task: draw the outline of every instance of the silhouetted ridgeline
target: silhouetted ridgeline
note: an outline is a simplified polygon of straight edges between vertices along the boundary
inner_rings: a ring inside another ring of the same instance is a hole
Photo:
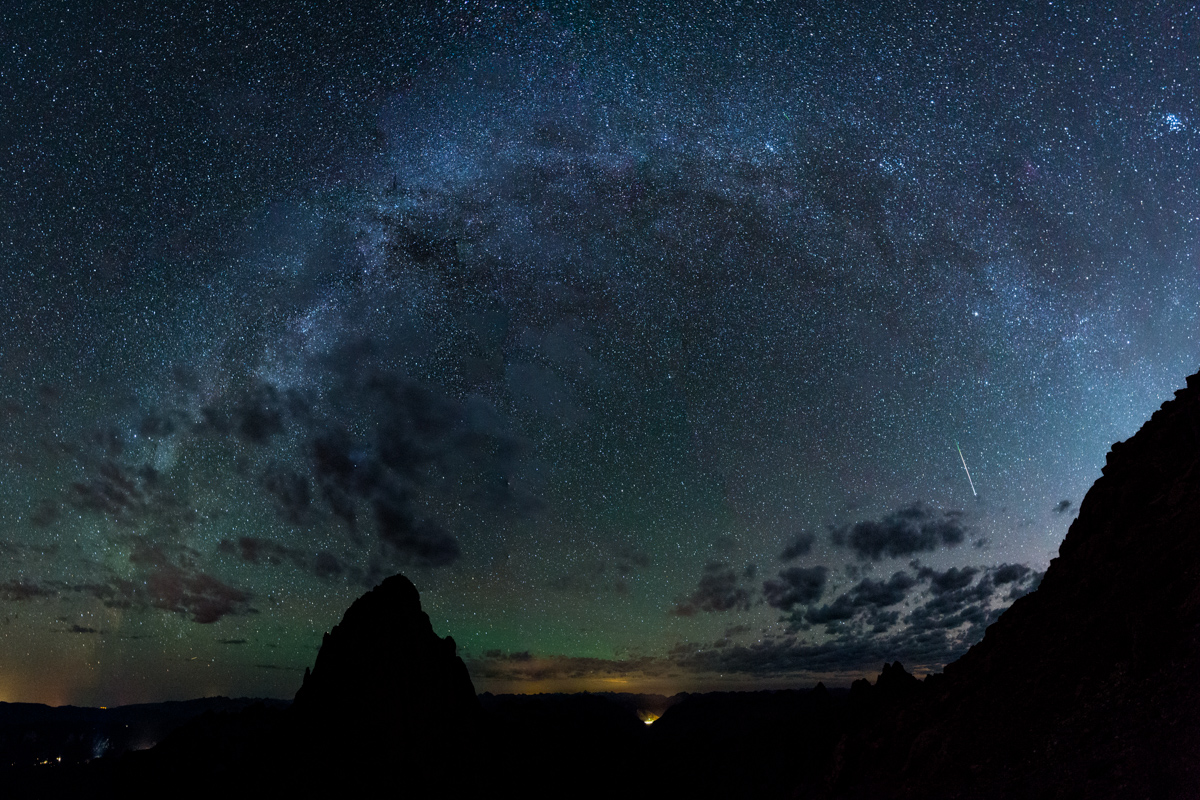
[[[839,746],[828,789],[837,797],[1085,798],[1112,797],[1194,798],[1200,795],[1200,692],[1196,680],[1200,649],[1200,376],[1194,376],[1131,439],[1113,446],[1102,475],[1085,496],[1077,517],[1037,591],[1017,600],[966,655],[924,682],[913,702],[851,736]]]
[[[1196,376],[1132,438],[1115,446],[1038,590],[1016,601],[969,652],[941,673],[919,682],[898,663],[885,665],[876,684],[858,680],[848,691],[827,690],[660,696],[605,694],[477,697],[452,639],[436,636],[410,581],[393,576],[355,602],[324,642],[314,667],[288,710],[258,705],[231,713],[205,713],[174,731],[157,747],[39,776],[27,771],[5,775],[7,789],[45,796],[138,797],[284,794],[366,796],[380,790],[414,796],[463,797],[502,792],[537,798],[648,795],[673,797],[954,798],[1190,798],[1200,796],[1200,694],[1195,677],[1200,661],[1200,376]],[[637,717],[649,709],[665,714],[650,727]]]

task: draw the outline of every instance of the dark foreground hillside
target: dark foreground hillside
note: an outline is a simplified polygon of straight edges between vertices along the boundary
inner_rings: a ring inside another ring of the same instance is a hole
[[[1200,795],[1200,609],[1200,378],[1197,374],[1130,439],[1113,446],[1102,474],[1083,499],[1078,515],[1037,591],[1017,600],[966,655],[924,683],[914,701],[898,713],[856,733],[841,744],[830,777],[832,794],[848,797],[1077,798],[1116,797],[1194,798]]]

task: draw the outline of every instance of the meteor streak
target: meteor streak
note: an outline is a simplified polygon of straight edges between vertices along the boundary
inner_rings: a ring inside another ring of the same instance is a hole
[[[977,497],[977,493],[974,486],[972,478],[966,464],[958,442],[956,440],[956,448],[964,467],[964,471],[966,472],[970,485],[972,489],[973,495]]]

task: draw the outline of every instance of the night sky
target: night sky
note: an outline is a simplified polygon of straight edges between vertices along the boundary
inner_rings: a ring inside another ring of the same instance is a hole
[[[957,658],[1014,598],[1036,586],[1113,442],[1127,437],[1200,366],[1200,17],[1192,4],[1013,3],[1009,4],[709,3],[685,5],[447,3],[246,8],[33,3],[0,14],[0,700],[109,705],[220,694],[291,697],[322,639],[357,595],[399,570],[415,581],[437,633],[454,637],[480,691],[685,691],[845,684],[897,658],[920,675]]]

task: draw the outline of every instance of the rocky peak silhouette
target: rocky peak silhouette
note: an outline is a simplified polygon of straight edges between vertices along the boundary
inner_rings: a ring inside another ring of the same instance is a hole
[[[403,575],[388,578],[355,601],[324,640],[313,666],[287,712],[205,715],[181,727],[158,746],[88,775],[93,795],[131,797],[159,797],[167,784],[175,796],[207,798],[218,792],[288,796],[366,796],[384,785],[399,796],[458,796],[480,790],[476,773],[460,773],[461,765],[478,761],[481,707],[453,639],[436,635],[414,585]],[[188,775],[187,785],[179,785],[179,775]]]
[[[422,611],[418,591],[406,576],[393,575],[356,600],[347,610],[341,622],[325,635],[312,670],[307,670],[292,707],[297,718],[332,718],[360,728],[389,729],[417,727],[425,731],[472,722],[481,710],[465,663],[457,656],[454,638],[437,636],[426,613]]]
[[[906,671],[899,660],[892,663],[885,663],[875,685],[876,690],[891,696],[904,696],[912,692],[919,684],[919,680]]]

